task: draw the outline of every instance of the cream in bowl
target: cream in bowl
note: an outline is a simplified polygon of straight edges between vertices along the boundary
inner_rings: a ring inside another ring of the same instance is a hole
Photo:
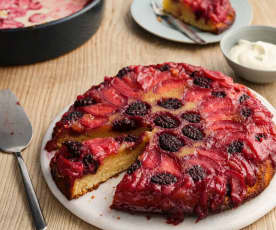
[[[57,20],[73,14],[78,11],[84,8],[92,0],[0,0],[0,29],[8,29],[26,27],[44,23],[51,21]]]
[[[249,81],[257,83],[268,83],[276,81],[276,28],[267,26],[257,26],[246,26],[227,33],[223,38],[220,43],[220,47],[223,54],[226,60],[237,76],[241,77]]]
[[[234,61],[240,64],[248,67],[251,68],[262,70],[276,70],[276,45],[266,42],[261,41],[253,42],[241,39],[236,45],[231,48],[230,53],[230,58]]]

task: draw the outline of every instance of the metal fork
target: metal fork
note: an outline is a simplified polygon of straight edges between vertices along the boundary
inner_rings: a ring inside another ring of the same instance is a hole
[[[155,1],[157,0],[152,0],[151,3],[152,8],[154,13],[158,16],[164,19],[171,25],[176,29],[181,32],[197,44],[203,45],[206,44],[206,41],[199,37],[193,30],[189,28],[186,24],[172,16],[171,15],[164,12],[162,6],[160,6],[159,2]]]

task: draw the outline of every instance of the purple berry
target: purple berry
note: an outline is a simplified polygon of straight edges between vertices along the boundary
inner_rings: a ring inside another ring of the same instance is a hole
[[[162,133],[159,137],[159,142],[160,148],[166,151],[173,152],[177,152],[180,148],[184,146],[184,142],[179,138],[174,135],[175,134],[167,133]]]
[[[158,115],[154,120],[154,124],[158,126],[163,128],[167,128],[171,129],[172,128],[176,128],[180,125],[180,121],[177,118],[170,114],[160,114],[162,115]]]
[[[165,98],[163,99],[158,101],[157,104],[162,107],[167,109],[174,110],[181,108],[183,105],[183,104],[179,99],[175,98]]]
[[[186,125],[182,130],[183,135],[193,140],[197,140],[195,141],[202,140],[204,138],[204,134],[202,130],[199,128],[195,126],[191,125]]]
[[[201,117],[199,113],[193,112],[187,112],[183,114],[182,115],[181,117],[185,120],[191,123],[199,123],[201,119]]]
[[[127,108],[125,112],[127,114],[131,116],[144,116],[148,114],[150,109],[150,105],[144,102],[140,101],[136,101],[136,102],[131,103]]]
[[[173,184],[177,182],[177,177],[169,173],[158,173],[151,177],[151,182],[156,184],[163,185],[169,185]]]

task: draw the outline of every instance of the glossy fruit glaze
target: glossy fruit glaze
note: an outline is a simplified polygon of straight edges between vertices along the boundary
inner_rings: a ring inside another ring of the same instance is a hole
[[[226,21],[229,10],[232,9],[231,5],[229,1],[230,0],[176,0],[186,5],[189,5],[195,14],[197,18],[197,19],[204,18],[216,22],[224,22]]]
[[[44,23],[50,21],[59,19],[70,15],[82,9],[91,0],[0,0],[0,29],[16,28],[34,25]]]
[[[244,86],[233,83],[232,79],[220,73],[182,63],[165,63],[165,64],[146,66],[131,66],[124,68],[114,77],[106,77],[103,83],[90,89],[83,95],[79,96],[75,102],[56,125],[52,139],[47,146],[48,151],[58,148],[56,142],[65,134],[69,134],[73,137],[87,135],[97,131],[99,127],[106,127],[106,135],[110,133],[120,135],[144,126],[150,129],[150,140],[145,150],[138,159],[129,169],[123,179],[117,187],[112,208],[128,211],[155,212],[167,214],[174,223],[182,220],[186,214],[196,214],[200,219],[206,217],[208,213],[219,212],[228,207],[235,207],[261,192],[264,187],[258,186],[263,183],[260,178],[261,168],[266,161],[272,162],[274,167],[276,160],[276,134],[271,114],[251,92]],[[248,188],[252,188],[254,192],[248,195]]]

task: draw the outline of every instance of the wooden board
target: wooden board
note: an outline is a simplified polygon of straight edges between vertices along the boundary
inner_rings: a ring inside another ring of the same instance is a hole
[[[90,85],[102,82],[104,75],[114,75],[122,67],[132,64],[146,64],[161,63],[166,61],[185,62],[197,65],[201,65],[207,68],[223,72],[234,77],[236,81],[243,83],[260,93],[276,107],[276,83],[263,85],[256,85],[236,78],[222,56],[218,44],[201,47],[170,42],[153,36],[137,26],[130,16],[129,11],[131,0],[106,0],[105,15],[101,27],[94,37],[78,49],[62,57],[47,62],[26,66],[0,68],[0,89],[9,88],[17,95],[30,118],[34,129],[34,137],[30,146],[23,154],[26,163],[45,217],[48,223],[48,229],[55,230],[70,230],[97,229],[80,220],[65,209],[53,196],[50,192],[42,177],[39,161],[41,142],[49,123],[61,109],[73,102],[76,96],[88,89]],[[0,230],[12,229],[17,230],[33,228],[21,180],[14,157],[3,153],[0,157],[0,173],[1,177],[0,188]],[[275,0],[250,0],[254,11],[254,17],[253,24],[276,26],[275,7]],[[269,230],[276,229],[276,208],[268,214],[245,230]]]

